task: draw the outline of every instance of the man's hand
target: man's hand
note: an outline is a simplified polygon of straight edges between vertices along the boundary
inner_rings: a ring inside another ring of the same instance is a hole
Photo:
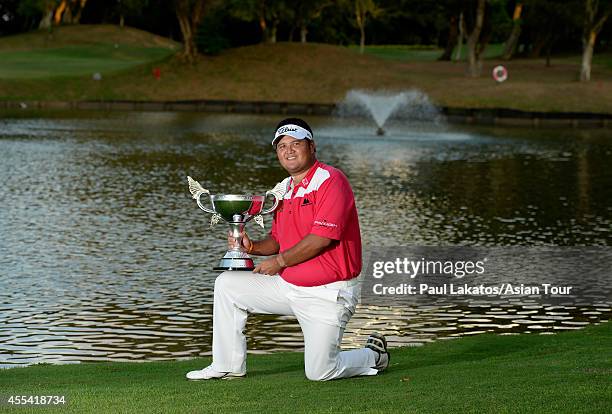
[[[253,271],[253,273],[258,273],[268,275],[276,275],[281,269],[281,267],[276,258],[277,257],[273,257],[263,261],[257,265]]]
[[[243,231],[241,234],[242,236],[242,245],[246,251],[247,251],[251,250],[253,243],[252,239],[251,241],[250,239],[246,232]]]
[[[249,251],[252,246],[253,242],[250,239],[245,231],[244,230],[241,234],[242,238],[242,245],[241,247],[243,247],[245,251]],[[232,235],[232,231],[230,229],[228,232],[228,248],[231,249],[235,246],[239,247],[241,246],[238,246],[237,241]]]
[[[284,267],[289,267],[301,263],[314,257],[334,242],[333,240],[316,235],[310,234],[305,237],[292,248],[283,252],[279,255],[266,260],[257,265],[253,271],[255,273],[259,273],[269,275],[275,275]],[[268,238],[267,241],[274,250],[268,254],[278,253],[279,246],[272,238]]]

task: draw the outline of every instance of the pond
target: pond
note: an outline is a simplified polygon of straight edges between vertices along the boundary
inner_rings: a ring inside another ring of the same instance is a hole
[[[226,224],[209,229],[210,216],[199,210],[188,192],[186,176],[190,175],[213,193],[264,193],[286,176],[269,144],[279,116],[170,113],[49,113],[37,118],[17,117],[0,119],[0,366],[8,367],[43,362],[63,363],[105,360],[162,360],[210,355],[214,267],[226,249]],[[606,130],[546,130],[461,127],[445,125],[392,123],[383,137],[376,136],[373,127],[366,121],[311,117],[319,159],[345,171],[355,192],[365,250],[370,246],[610,246],[612,242],[612,142]],[[574,307],[495,305],[474,307],[428,304],[411,307],[360,306],[346,329],[343,347],[360,347],[373,329],[386,333],[392,346],[423,344],[434,340],[490,331],[505,334],[529,332],[551,333],[608,320],[611,310],[610,302]],[[246,329],[251,353],[299,349],[303,346],[299,327],[293,317],[251,316]],[[251,223],[246,228],[255,239],[263,237],[266,231]]]

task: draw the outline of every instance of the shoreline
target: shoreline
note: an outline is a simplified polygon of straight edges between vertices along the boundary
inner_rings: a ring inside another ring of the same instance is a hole
[[[205,99],[201,100],[153,101],[116,100],[94,101],[89,100],[79,101],[0,101],[0,110],[19,110],[23,111],[38,110],[101,110],[110,111],[193,112],[259,114],[310,115],[332,116],[338,106],[334,103],[310,103]],[[438,109],[448,123],[455,124],[473,125],[560,128],[612,128],[612,114],[585,112],[554,112],[528,111],[505,108],[470,108],[438,106]]]

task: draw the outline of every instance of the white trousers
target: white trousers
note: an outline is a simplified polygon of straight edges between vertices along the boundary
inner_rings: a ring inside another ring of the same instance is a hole
[[[305,346],[304,359],[306,377],[311,380],[327,380],[364,375],[375,375],[378,371],[374,369],[376,353],[368,348],[340,352],[340,345],[345,327],[355,310],[359,294],[360,287],[356,280],[343,282],[338,282],[316,287],[299,287],[286,282],[279,275],[271,276],[246,272],[226,271],[219,275],[215,282],[213,316],[213,370],[224,372],[245,373],[247,351],[244,330],[248,313],[291,315],[296,316],[303,333]]]

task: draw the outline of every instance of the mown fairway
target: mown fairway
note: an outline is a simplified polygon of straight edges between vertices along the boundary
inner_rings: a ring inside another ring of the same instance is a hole
[[[441,341],[418,348],[393,349],[391,368],[382,375],[318,383],[304,379],[302,353],[287,353],[249,356],[247,378],[228,381],[189,382],[183,378],[187,371],[201,368],[209,363],[209,359],[166,362],[92,364],[32,367],[0,370],[0,389],[2,395],[66,395],[68,402],[60,411],[77,413],[90,412],[168,413],[197,412],[373,412],[477,412],[600,413],[609,412],[612,395],[612,352],[610,346],[612,338],[610,322],[556,335],[536,335],[504,336],[482,335],[449,341]],[[9,412],[26,412],[20,407]],[[35,413],[47,411],[37,407]]]
[[[96,72],[104,76],[152,62],[157,62],[174,55],[181,45],[146,32],[127,28],[121,29],[114,26],[68,26],[56,29],[51,33],[43,31],[8,37],[0,39],[0,80],[54,79],[60,77],[91,77]]]
[[[164,59],[174,53],[172,50],[163,48],[147,48],[105,43],[87,46],[68,46],[61,48],[42,49],[30,51],[8,51],[0,52],[0,79],[43,79],[59,77],[82,76],[91,76],[95,73],[110,74],[143,64]]]

